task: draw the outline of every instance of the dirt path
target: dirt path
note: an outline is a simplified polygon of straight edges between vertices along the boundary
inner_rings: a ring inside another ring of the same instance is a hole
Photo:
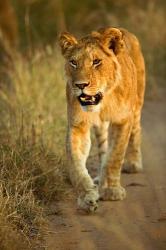
[[[62,214],[58,215],[50,216],[51,226],[52,228],[48,238],[48,250],[122,250],[162,250],[166,249],[166,131],[166,103],[164,98],[156,101],[146,101],[143,113],[143,150],[144,172],[140,174],[133,174],[129,175],[123,174],[122,178],[123,184],[126,188],[127,192],[127,199],[123,201],[113,202],[100,202],[100,206],[96,214],[90,216],[86,215],[79,215],[76,209],[75,197],[69,197],[67,202],[59,203]]]

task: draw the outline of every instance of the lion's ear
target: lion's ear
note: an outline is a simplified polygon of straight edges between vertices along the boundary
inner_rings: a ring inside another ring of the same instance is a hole
[[[115,28],[108,28],[104,29],[101,29],[97,32],[93,33],[96,38],[100,39],[100,40],[103,46],[107,48],[107,49],[111,49],[116,55],[122,51],[124,47],[123,35],[121,31],[119,29]],[[100,34],[100,38],[99,37]]]
[[[65,54],[67,50],[71,48],[78,43],[76,38],[74,36],[67,32],[63,32],[60,36],[59,38],[59,42],[63,56]]]

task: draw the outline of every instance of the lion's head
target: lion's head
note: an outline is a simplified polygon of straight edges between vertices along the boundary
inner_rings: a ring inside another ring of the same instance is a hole
[[[100,29],[99,31],[93,32],[89,35],[79,40],[69,33],[65,32],[61,34],[60,39],[60,44],[62,52],[66,60],[66,73],[72,94],[77,98],[84,110],[89,111],[93,111],[98,110],[106,93],[115,87],[115,86],[119,80],[120,74],[120,68],[119,64],[117,60],[117,56],[123,49],[124,42],[123,44],[122,34],[120,30],[115,28],[109,28],[105,29]]]

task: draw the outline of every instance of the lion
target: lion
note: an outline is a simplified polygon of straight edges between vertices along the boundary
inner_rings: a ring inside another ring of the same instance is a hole
[[[130,173],[136,173],[142,170],[141,143],[141,112],[144,100],[145,84],[145,67],[144,60],[139,42],[135,35],[124,29],[108,27],[95,31],[88,35],[80,39],[67,32],[63,32],[60,36],[59,41],[62,53],[65,59],[65,68],[67,80],[66,88],[67,108],[68,125],[67,134],[67,154],[69,162],[69,176],[78,194],[78,207],[86,211],[91,212],[95,211],[98,206],[98,200],[123,200],[126,196],[126,192],[120,181],[121,177],[121,170]],[[91,178],[86,167],[86,162],[91,146],[90,131],[91,127],[94,127],[98,145],[99,159],[100,164],[98,172],[98,177],[95,181]],[[111,145],[109,145],[108,140],[109,131],[111,131]]]

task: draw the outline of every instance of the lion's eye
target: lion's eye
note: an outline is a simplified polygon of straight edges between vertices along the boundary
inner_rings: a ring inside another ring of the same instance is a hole
[[[100,59],[94,59],[93,61],[93,65],[96,66],[100,65],[102,60]]]
[[[69,62],[72,67],[76,68],[77,66],[77,62],[74,60],[70,60]]]

